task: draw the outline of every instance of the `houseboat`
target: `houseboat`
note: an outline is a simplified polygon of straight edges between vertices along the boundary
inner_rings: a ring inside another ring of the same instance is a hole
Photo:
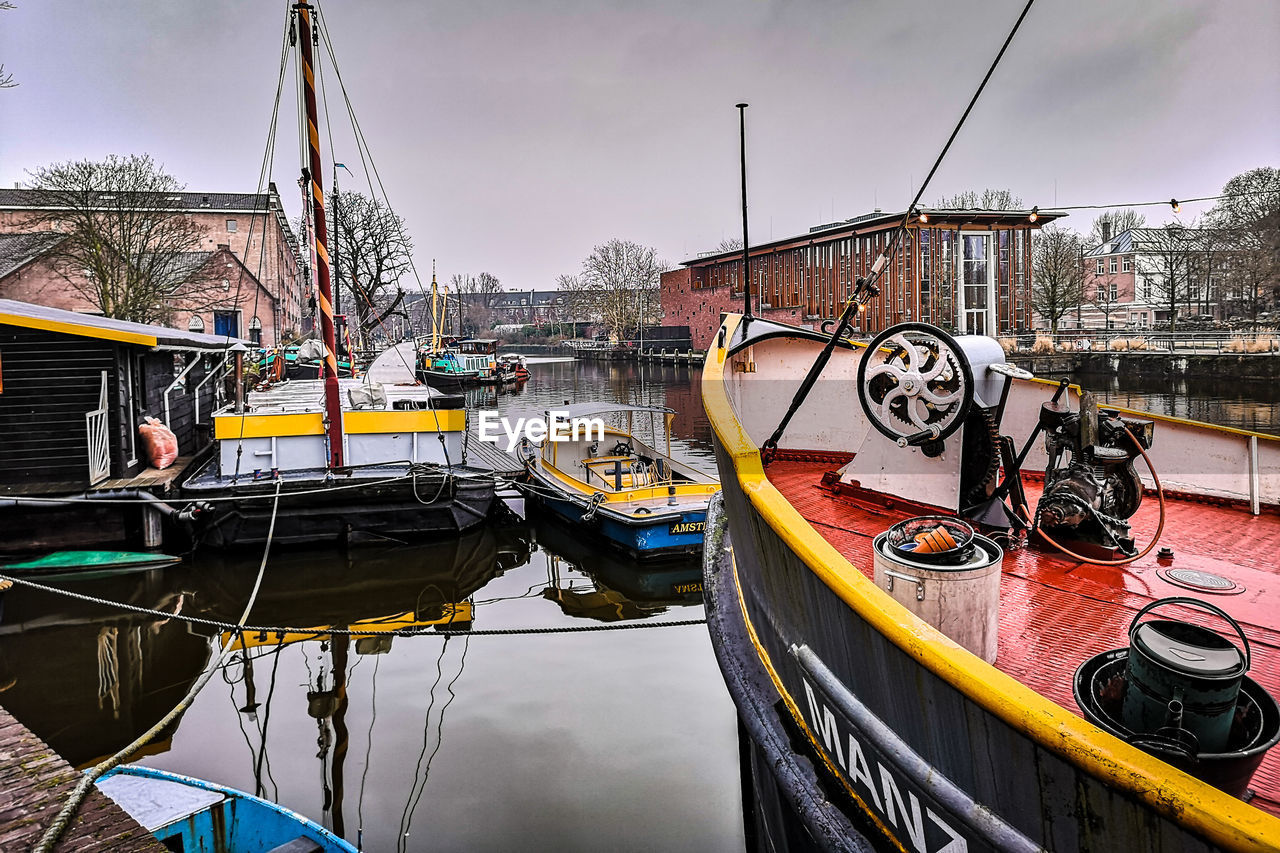
[[[548,424],[563,423],[567,440],[545,440],[540,446],[527,442],[521,447],[527,475],[526,492],[535,501],[594,537],[637,558],[661,558],[696,553],[701,550],[707,500],[720,488],[716,478],[670,457],[670,425],[674,411],[665,407],[602,403],[582,403],[546,413]],[[647,423],[652,444],[641,441],[636,432]]]
[[[1030,850],[1258,851],[1280,849],[1280,711],[1280,610],[1274,606],[1280,536],[1280,439],[1108,406],[1064,382],[1046,382],[1007,364],[999,343],[981,335],[955,337],[922,322],[891,326],[867,344],[731,313],[708,351],[701,386],[724,490],[709,514],[704,574],[710,636],[745,733],[752,834],[763,849]],[[776,440],[782,411],[796,414]],[[821,378],[804,381],[817,363]]]
[[[159,547],[166,520],[176,522],[181,510],[167,503],[192,461],[207,447],[222,380],[228,375],[231,359],[227,337],[119,320],[11,300],[0,300],[0,551],[19,552],[123,542],[150,547]],[[138,429],[150,417],[162,422],[173,431],[179,456],[163,470],[153,467]]]
[[[312,242],[323,365],[322,379],[283,383],[245,398],[241,383],[234,403],[214,413],[214,453],[182,483],[183,496],[202,505],[198,541],[216,547],[269,542],[299,543],[456,534],[485,520],[494,500],[493,471],[467,467],[465,453],[466,413],[463,399],[420,386],[340,380],[322,177],[328,171],[322,162],[318,135],[309,135],[303,172],[309,179],[307,195],[313,212]],[[296,25],[302,127],[318,127],[313,73],[312,6],[298,2],[290,26]],[[236,377],[243,377],[243,354],[237,353]]]

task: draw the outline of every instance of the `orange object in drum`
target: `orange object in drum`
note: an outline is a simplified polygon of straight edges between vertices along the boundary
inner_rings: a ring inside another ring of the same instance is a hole
[[[931,530],[917,534],[914,538],[917,544],[916,553],[941,553],[957,547],[957,542],[948,530],[940,526]]]

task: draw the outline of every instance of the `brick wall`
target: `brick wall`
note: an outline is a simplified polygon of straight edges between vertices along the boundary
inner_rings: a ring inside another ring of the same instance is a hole
[[[720,326],[720,317],[722,313],[743,311],[742,294],[732,294],[728,286],[692,289],[692,268],[682,268],[662,274],[660,292],[664,325],[689,325],[693,349],[705,350],[710,346]],[[799,307],[756,310],[756,315],[766,319],[806,327],[813,325],[802,321]]]

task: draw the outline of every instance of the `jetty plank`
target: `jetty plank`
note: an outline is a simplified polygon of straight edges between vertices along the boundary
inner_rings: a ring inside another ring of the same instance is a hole
[[[4,709],[0,707],[0,851],[23,851],[32,849],[60,809],[80,778],[80,773]],[[165,853],[166,848],[115,803],[95,788],[90,793],[54,849],[58,851],[141,853]]]

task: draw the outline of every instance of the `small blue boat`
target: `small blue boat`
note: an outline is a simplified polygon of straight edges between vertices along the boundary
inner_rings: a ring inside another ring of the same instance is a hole
[[[525,488],[530,497],[582,530],[637,558],[650,559],[700,553],[708,500],[720,489],[718,478],[670,458],[670,426],[674,411],[666,407],[600,403],[582,403],[547,412],[547,424],[565,434],[556,441],[549,436],[540,446],[526,442],[521,450],[527,474]],[[636,437],[636,427],[649,422],[652,445]],[[607,424],[610,420],[624,422],[622,426]],[[665,453],[655,448],[662,442]]]
[[[238,790],[162,770],[134,765],[125,765],[111,771],[96,782],[97,787],[119,805],[170,850],[232,853],[357,853],[357,848],[319,825],[284,807]]]

